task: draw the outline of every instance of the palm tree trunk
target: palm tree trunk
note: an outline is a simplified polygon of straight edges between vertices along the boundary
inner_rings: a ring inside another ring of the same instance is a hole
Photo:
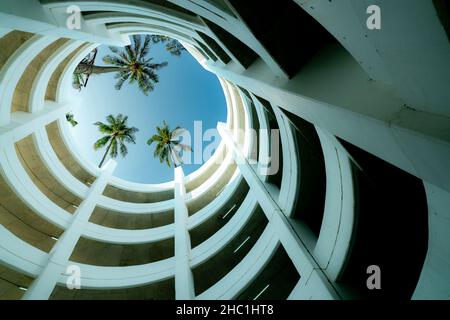
[[[77,71],[81,73],[88,73],[88,72],[92,74],[102,74],[116,72],[120,71],[122,69],[119,67],[97,66],[93,65],[89,65],[84,63],[80,63],[77,67]]]
[[[112,139],[108,146],[106,151],[99,165],[99,168],[101,168],[103,164],[110,149],[112,145],[113,139]]]

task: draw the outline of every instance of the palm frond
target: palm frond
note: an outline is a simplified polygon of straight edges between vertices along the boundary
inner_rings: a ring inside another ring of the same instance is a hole
[[[112,142],[111,143],[110,155],[112,158],[116,158],[118,154],[118,144],[117,139],[113,138]]]
[[[146,35],[144,41],[144,43],[139,54],[140,56],[140,57],[144,58],[149,52],[150,49],[151,37],[150,35]]]
[[[167,152],[167,154],[165,158],[166,164],[170,167],[171,167],[172,161],[171,151],[170,148]]]
[[[187,130],[178,126],[171,132],[170,137],[171,135],[171,139],[173,139],[178,137],[186,131]]]
[[[113,52],[114,53],[118,53],[119,52],[119,48],[118,47],[110,46],[109,45],[109,50]]]
[[[96,150],[100,149],[106,145],[109,141],[111,138],[111,136],[105,136],[101,138],[94,143],[94,149]]]
[[[156,135],[156,134],[152,136],[147,142],[148,145],[150,145],[154,142],[161,142],[163,140],[161,136],[160,135]]]
[[[113,130],[111,126],[106,124],[102,122],[97,122],[93,124],[96,125],[101,133],[110,134],[111,134]]]
[[[124,73],[126,74],[120,73],[117,74],[119,79],[115,85],[115,89],[117,90],[121,90],[122,87],[125,82],[129,79],[130,75],[129,73]]]
[[[136,60],[135,57],[136,59],[134,52],[132,48],[132,46],[126,46],[125,49],[125,51],[127,55],[130,62],[132,62]]]
[[[140,131],[139,130],[139,129],[135,127],[130,127],[132,128],[127,128],[126,133],[127,134],[132,135]]]
[[[130,65],[131,63],[130,57],[125,53],[127,52],[121,51],[118,53],[117,53],[122,60],[127,64],[125,65]]]
[[[180,147],[183,151],[188,152],[192,152],[192,150],[191,146],[185,144],[179,143],[178,142],[177,147]]]
[[[125,67],[127,64],[124,60],[119,57],[108,55],[104,57],[103,56],[103,61],[105,64],[117,66],[121,67]]]
[[[136,143],[135,140],[136,139],[134,135],[132,134],[128,134],[121,136],[124,138],[122,139],[121,140],[126,142],[135,144]]]
[[[126,146],[122,141],[120,144],[120,152],[122,157],[124,157],[128,154],[128,150]]]
[[[153,64],[149,64],[148,68],[155,70],[158,70],[164,67],[168,66],[168,62],[161,62],[163,63]]]
[[[111,114],[106,117],[106,118],[108,122],[112,125],[115,125],[116,124],[116,120],[113,115],[112,116]]]
[[[121,116],[121,120],[120,122],[123,127],[126,123],[128,119],[128,116],[125,116],[121,114],[118,116]]]
[[[134,46],[134,50],[136,58],[138,58],[138,56],[141,51],[141,49],[142,39],[140,35],[135,35],[133,36]]]
[[[116,128],[120,130],[120,126],[121,127],[123,122],[122,121],[124,116],[122,115],[124,114],[118,114],[115,118],[115,126],[118,127]]]

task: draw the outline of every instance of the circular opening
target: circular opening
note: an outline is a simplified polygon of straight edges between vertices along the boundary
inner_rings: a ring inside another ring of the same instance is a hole
[[[80,63],[75,72],[73,81],[74,97],[79,99],[80,103],[79,107],[67,116],[80,154],[98,166],[107,152],[104,163],[114,156],[118,164],[114,176],[132,182],[156,184],[173,180],[173,164],[182,164],[186,176],[196,170],[209,159],[219,144],[221,138],[215,130],[219,121],[226,122],[226,104],[224,94],[217,76],[205,70],[200,64],[178,41],[167,37],[142,35],[131,37],[131,45],[123,48],[101,46],[92,52]],[[157,131],[157,127],[163,129],[166,122],[170,130],[174,134],[171,143],[165,137],[163,145],[173,147],[178,142],[189,147],[176,146],[171,155],[160,152],[161,157],[154,154],[158,144],[157,136],[154,143],[148,146],[148,141],[153,135],[165,136]],[[111,123],[109,115],[113,116],[117,122],[127,117],[126,127],[139,129],[135,134]],[[98,122],[108,125],[101,133],[102,126]],[[173,132],[178,126],[186,130]],[[102,138],[99,143],[96,150],[93,145]],[[163,160],[168,157],[171,167]]]

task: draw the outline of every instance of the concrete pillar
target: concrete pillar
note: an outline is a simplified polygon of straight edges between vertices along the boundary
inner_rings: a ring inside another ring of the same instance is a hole
[[[187,228],[188,210],[185,201],[185,196],[186,192],[184,182],[184,173],[182,167],[176,167],[174,170],[175,181],[174,188],[175,210],[175,282],[176,300],[192,300],[195,296],[194,282],[192,272],[190,268],[191,248],[190,236]]]
[[[305,245],[297,235],[277,203],[271,196],[264,183],[259,179],[257,174],[244,157],[239,147],[234,143],[231,133],[226,129],[225,124],[219,122],[218,129],[220,134],[225,143],[232,151],[234,158],[242,174],[251,188],[251,192],[255,197],[261,207],[287,253],[297,270],[301,276],[301,282],[299,286],[305,288],[302,294],[303,298],[309,297],[315,299],[335,299],[339,297],[335,290],[331,285],[323,272]],[[310,292],[307,288],[314,288],[314,292]]]
[[[194,299],[195,293],[193,275],[190,268],[191,246],[189,233],[187,227],[188,213],[188,209],[185,202],[186,189],[184,183],[184,173],[181,167],[176,167],[174,171],[175,179],[174,189],[175,211],[175,276],[176,298],[178,300],[189,300]]]
[[[54,288],[61,276],[65,271],[68,265],[69,259],[89,220],[98,202],[99,198],[102,194],[117,164],[114,160],[110,160],[102,169],[102,173],[93,184],[91,188],[88,196],[81,204],[74,214],[72,222],[57,242],[49,254],[48,262],[44,269],[37,279],[35,280],[27,291],[23,298],[25,300],[47,300],[50,296]]]
[[[46,101],[43,109],[35,113],[17,112],[11,114],[9,123],[6,124],[0,127],[0,144],[4,146],[6,145],[6,141],[10,141],[15,142],[20,140],[42,128],[63,116],[76,106],[73,104],[60,104],[50,101]]]

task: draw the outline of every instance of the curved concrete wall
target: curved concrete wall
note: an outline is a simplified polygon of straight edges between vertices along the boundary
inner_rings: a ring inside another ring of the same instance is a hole
[[[68,265],[80,266],[83,294],[106,298],[117,289],[141,295],[147,290],[157,290],[159,283],[165,292],[158,297],[182,299],[231,299],[261,295],[257,288],[262,275],[271,275],[273,282],[266,293],[267,297],[277,297],[277,284],[296,278],[288,299],[329,299],[358,298],[358,294],[349,294],[342,284],[358,229],[355,210],[359,188],[352,171],[355,161],[341,143],[343,139],[363,149],[425,181],[429,210],[430,236],[427,256],[413,298],[449,298],[448,226],[442,222],[438,228],[436,217],[444,219],[450,182],[443,163],[448,163],[450,139],[445,133],[449,123],[437,114],[428,114],[423,126],[414,108],[400,106],[422,101],[416,92],[408,98],[408,88],[399,84],[396,74],[404,69],[392,65],[396,58],[378,61],[369,50],[359,50],[356,42],[362,31],[350,31],[342,26],[357,21],[344,9],[333,19],[327,15],[334,3],[320,4],[315,12],[300,0],[293,13],[309,20],[312,34],[323,37],[325,27],[331,35],[311,57],[301,54],[303,68],[294,72],[288,59],[279,54],[255,21],[246,21],[249,10],[258,10],[252,0],[245,4],[229,1],[220,6],[204,0],[171,0],[166,3],[147,1],[130,4],[126,1],[49,1],[27,0],[17,4],[0,4],[0,154],[1,190],[10,196],[0,199],[0,262],[9,278],[28,289],[23,298],[40,299],[69,297],[62,289],[68,278],[64,273]],[[217,125],[223,140],[213,157],[189,177],[175,171],[175,179],[162,184],[137,184],[114,177],[114,161],[100,169],[79,154],[64,115],[79,106],[70,96],[72,73],[84,56],[100,44],[128,45],[130,35],[145,33],[163,34],[180,40],[201,65],[219,77],[227,102],[227,123]],[[303,148],[296,137],[303,134],[292,119],[292,115],[311,122],[324,160],[325,197],[318,235],[297,214],[302,177],[299,149]],[[82,31],[69,30],[64,26],[66,6],[75,2],[83,12]],[[274,166],[276,140],[268,129],[279,128],[279,182],[274,184],[262,161],[270,157]],[[286,266],[287,278],[277,278],[266,267],[281,259]],[[207,281],[196,277],[197,272],[221,265]],[[17,287],[7,284],[5,297],[20,298]],[[283,27],[281,8],[273,5],[273,18]],[[257,233],[251,223],[258,212],[264,224]],[[432,105],[429,110],[442,112],[442,106],[437,98],[428,100]],[[438,30],[427,6],[428,23]],[[373,64],[361,67],[365,54]],[[380,39],[384,50],[388,50],[389,39]],[[328,16],[318,23],[309,17]],[[366,81],[369,76],[384,83]],[[37,11],[24,10],[24,4]],[[23,25],[17,25],[15,18],[20,18]],[[262,17],[268,12],[260,8]]]

